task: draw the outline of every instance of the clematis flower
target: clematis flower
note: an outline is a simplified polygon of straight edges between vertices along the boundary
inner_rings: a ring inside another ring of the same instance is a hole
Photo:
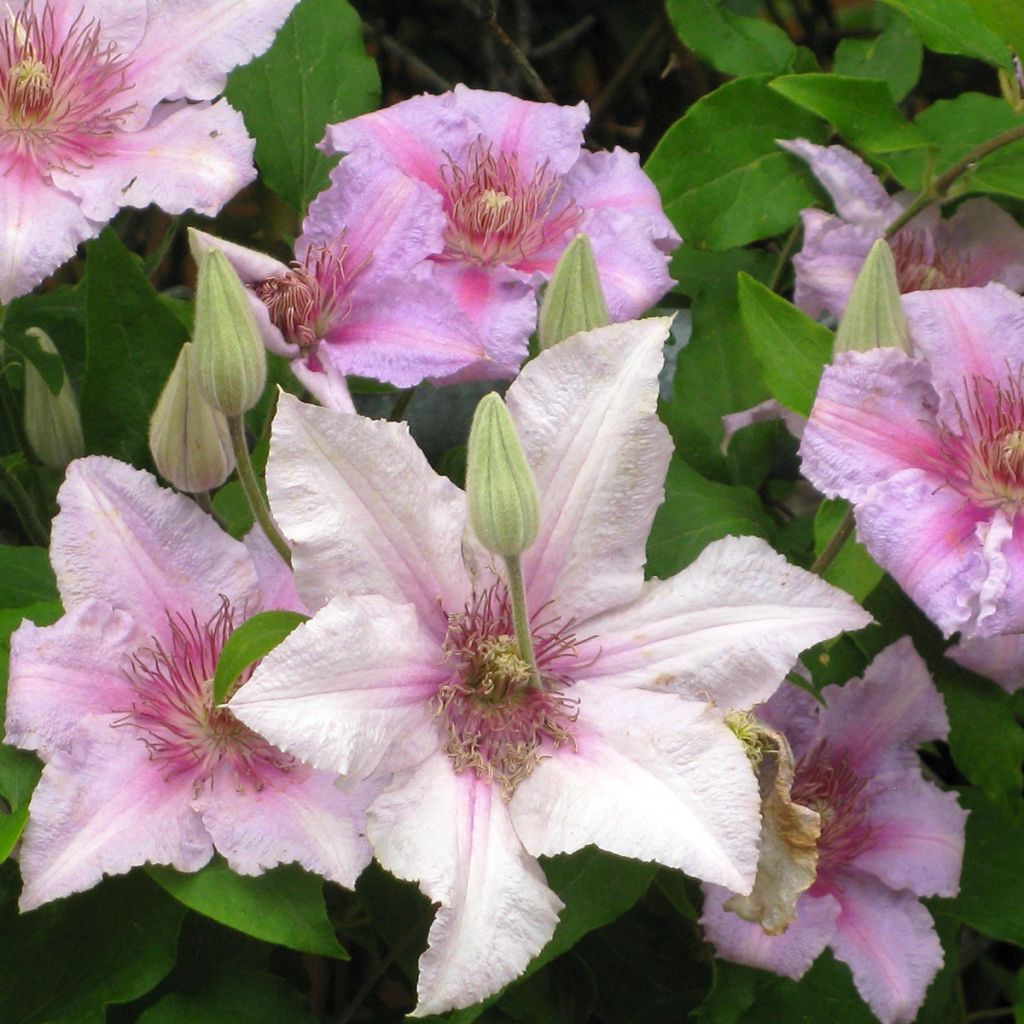
[[[20,859],[24,885],[20,906],[25,911],[148,861],[195,872],[218,850],[236,872],[255,875],[279,863],[293,861],[349,887],[371,857],[363,832],[367,789],[340,792],[332,775],[312,770],[271,745],[224,709],[213,706],[211,683],[217,657],[232,628],[257,611],[278,608],[302,610],[290,573],[260,534],[241,543],[226,535],[188,498],[160,488],[151,476],[110,458],[91,457],[72,463],[59,495],[61,510],[53,525],[51,555],[66,616],[48,628],[24,622],[12,638],[6,741],[38,752],[46,764],[31,803]]]
[[[365,224],[381,235],[413,217],[422,227],[415,232],[402,228],[405,246],[399,271],[414,290],[405,295],[397,285],[374,299],[378,311],[361,315],[373,318],[393,309],[398,333],[392,342],[383,323],[368,321],[364,328],[334,313],[322,319],[332,324],[313,333],[329,339],[325,354],[345,373],[354,358],[372,369],[371,374],[397,383],[457,374],[463,379],[513,377],[527,353],[527,339],[536,326],[538,286],[550,277],[559,257],[576,233],[586,233],[593,248],[611,319],[619,321],[642,314],[672,285],[665,266],[680,238],[662,212],[657,190],[640,169],[637,156],[623,150],[594,153],[581,151],[587,106],[566,107],[525,101],[503,94],[459,87],[441,96],[423,96],[329,127],[322,147],[327,153],[349,153],[332,176],[332,185],[311,205],[304,239],[318,254],[322,246],[336,256],[346,247],[345,274],[356,273],[370,249],[359,242]],[[323,294],[325,273],[301,248],[289,287],[308,293],[311,277]],[[458,310],[455,336],[437,347],[452,305]],[[392,257],[373,255],[365,271],[376,273],[392,269]],[[416,316],[408,321],[406,309],[415,306]],[[466,349],[475,334],[476,349]]]
[[[869,620],[847,596],[787,562],[757,538],[729,538],[711,545],[692,565],[669,581],[643,581],[645,546],[672,448],[655,410],[667,319],[613,325],[565,340],[527,365],[507,393],[508,408],[539,493],[538,534],[520,557],[539,685],[517,648],[503,572],[468,532],[465,494],[431,469],[403,425],[335,414],[282,395],[272,438],[267,485],[276,520],[292,543],[299,592],[316,614],[264,660],[229,706],[243,722],[316,767],[358,778],[377,769],[393,772],[393,781],[368,809],[368,834],[379,862],[398,877],[414,881],[440,907],[419,967],[419,1015],[475,1003],[514,979],[551,937],[561,906],[535,859],[594,845],[617,854],[660,862],[745,890],[753,881],[759,825],[757,786],[740,743],[723,722],[723,710],[765,700],[804,647]]]
[[[891,197],[862,158],[841,146],[821,147],[802,139],[779,142],[780,146],[805,160],[831,197],[838,216],[814,208],[802,211],[804,245],[793,261],[796,272],[795,304],[813,317],[825,312],[840,318],[858,272],[874,241],[884,236],[887,226],[903,213],[912,197],[908,192]],[[890,240],[901,293],[990,284],[1000,282],[1018,292],[1024,285],[1024,231],[1006,211],[988,199],[977,198],[964,201],[950,219],[943,219],[938,206],[929,207],[896,232]]]
[[[1010,694],[1024,687],[1024,634],[1014,633],[1004,635],[964,640],[954,645],[946,651],[946,656],[972,671],[991,679]]]
[[[959,629],[965,638],[1024,632],[1024,415],[1024,300],[996,283],[983,288],[941,290],[905,296],[903,301],[915,346],[914,358],[893,349],[842,353],[825,369],[801,446],[804,475],[826,495],[847,497],[855,506],[858,539],[947,636]]]
[[[0,17],[0,303],[31,289],[73,254],[79,243],[94,236],[124,206],[144,207],[152,202],[174,214],[190,208],[210,216],[254,176],[251,142],[240,115],[223,99],[212,102],[223,89],[228,71],[266,49],[296,0],[94,0],[12,0]]]
[[[861,679],[823,689],[824,708],[804,690],[787,683],[756,713],[786,735],[798,759],[792,791],[793,801],[818,811],[822,818],[816,880],[798,901],[796,920],[780,935],[771,935],[723,908],[731,893],[719,886],[706,886],[702,925],[720,957],[799,979],[827,945],[850,968],[860,995],[884,1024],[910,1024],[944,958],[930,915],[917,898],[923,896],[953,896],[958,892],[966,815],[953,795],[922,779],[916,746],[948,735],[944,703],[908,637],[879,652]]]

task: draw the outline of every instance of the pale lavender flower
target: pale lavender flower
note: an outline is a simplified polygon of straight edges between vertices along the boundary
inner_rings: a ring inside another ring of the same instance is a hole
[[[906,637],[877,654],[862,678],[822,690],[823,706],[803,690],[787,682],[756,714],[788,737],[797,762],[791,796],[795,802],[819,812],[822,818],[816,881],[798,900],[796,918],[781,935],[771,935],[723,908],[730,891],[706,884],[702,925],[720,957],[800,979],[826,946],[851,969],[858,991],[883,1024],[910,1024],[944,958],[930,915],[917,899],[922,896],[953,896],[958,892],[966,815],[954,796],[922,778],[916,747],[927,741],[945,738],[949,727],[942,700],[910,640]]]
[[[73,254],[78,243],[96,235],[121,207],[154,204],[173,214],[191,208],[211,216],[254,175],[252,144],[239,113],[217,96],[223,89],[228,71],[266,49],[296,0],[13,0],[0,15],[0,303],[27,292]]]
[[[712,545],[689,567],[668,581],[643,581],[645,546],[671,452],[668,433],[655,414],[666,319],[614,325],[566,340],[529,363],[508,391],[507,402],[540,493],[540,529],[521,561],[541,684],[531,689],[514,641],[503,572],[468,533],[465,494],[431,469],[404,426],[307,406],[283,395],[274,428],[267,475],[276,520],[293,543],[299,593],[316,613],[264,661],[230,706],[243,721],[315,766],[359,778],[379,767],[394,772],[392,785],[370,806],[368,834],[381,864],[440,904],[420,966],[418,1014],[476,1003],[515,978],[552,935],[562,903],[547,886],[535,857],[578,850],[590,843],[617,854],[658,861],[744,890],[753,884],[759,823],[757,787],[741,746],[723,722],[724,709],[748,706],[769,696],[802,648],[869,620],[848,597],[787,562],[758,538],[728,538]]]
[[[260,534],[243,544],[226,535],[190,499],[161,488],[150,475],[103,456],[73,462],[59,494],[61,510],[54,522],[51,555],[66,616],[48,628],[25,622],[12,637],[6,742],[38,752],[46,764],[32,800],[20,857],[24,886],[20,906],[25,911],[148,861],[195,872],[218,850],[240,874],[257,874],[281,862],[294,862],[350,887],[371,856],[363,831],[369,789],[342,793],[331,774],[313,770],[277,749],[212,701],[212,678],[218,654],[232,629],[255,612],[277,608],[302,610],[290,572]]]
[[[802,211],[804,245],[793,261],[796,272],[795,304],[813,317],[826,312],[839,319],[861,266],[873,242],[884,236],[887,226],[900,216],[913,197],[908,192],[891,197],[866,163],[857,155],[841,146],[821,147],[801,138],[778,143],[805,161],[832,198],[837,216],[813,208]],[[1024,286],[1024,231],[1007,212],[987,198],[965,200],[950,219],[943,219],[937,204],[921,212],[889,239],[901,292],[1003,283],[1016,291]]]
[[[828,496],[847,498],[855,507],[858,539],[947,636],[960,629],[965,638],[1024,632],[1024,335],[1024,300],[997,283],[985,287],[919,292],[902,298],[916,352],[913,358],[894,348],[842,353],[825,369],[800,448],[805,476]]]

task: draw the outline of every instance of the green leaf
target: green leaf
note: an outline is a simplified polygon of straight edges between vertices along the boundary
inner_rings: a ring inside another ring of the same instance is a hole
[[[666,212],[689,245],[725,250],[784,232],[793,224],[802,208],[819,204],[821,194],[802,162],[780,149],[776,140],[798,137],[821,143],[827,141],[824,123],[768,87],[768,75],[734,80],[698,101],[665,134],[644,167],[661,192]]]
[[[836,74],[806,74],[784,76],[771,82],[770,87],[796,104],[828,120],[849,143],[868,153],[919,148],[927,144],[924,135],[916,126],[907,121],[896,107],[888,85],[884,81],[857,77],[846,77]]]
[[[182,992],[172,992],[140,1015],[136,1024],[258,1024],[316,1024],[316,1019],[302,994],[279,976],[255,971],[233,971]]]
[[[839,554],[824,573],[824,578],[853,596],[859,602],[863,601],[874,589],[884,576],[884,572],[874,561],[863,546],[852,535],[842,547]],[[850,506],[846,501],[825,499],[819,507],[814,520],[815,556],[821,554],[846,516]]]
[[[749,276],[741,273],[739,283],[739,297],[743,320],[751,348],[763,367],[765,383],[774,397],[785,406],[806,416],[810,413],[823,366],[832,359],[832,332]]]
[[[29,604],[57,600],[57,594],[55,578],[48,559],[46,548],[23,546],[0,546],[0,607],[18,607]]]
[[[680,40],[702,59],[718,70],[730,75],[741,76],[769,73],[782,73],[791,69],[798,49],[786,33],[776,25],[759,18],[745,17],[735,13],[718,0],[667,0],[666,10]]]
[[[263,657],[284,640],[297,626],[308,620],[308,616],[296,612],[279,610],[259,613],[248,619],[230,634],[220,653],[213,681],[213,704],[220,704],[225,700],[232,684],[249,666]]]
[[[744,1014],[754,1003],[758,986],[764,976],[753,969],[716,958],[714,962],[714,979],[712,988],[695,1016],[695,1024],[739,1024]]]
[[[971,8],[981,21],[1019,54],[1024,54],[1024,9],[1019,0],[967,0]]]
[[[3,341],[11,350],[19,355],[37,370],[52,394],[58,394],[64,381],[64,366],[60,355],[43,350],[38,338],[32,334],[4,330]]]
[[[269,51],[231,74],[226,91],[227,99],[242,112],[248,128],[256,140],[255,159],[268,186],[301,213],[326,183],[332,162],[315,148],[324,136],[325,125],[339,122],[378,108],[380,97],[380,81],[374,61],[366,54],[359,16],[346,0],[301,0],[277,35]]]
[[[21,917],[12,904],[3,909],[0,930],[0,1017],[6,1024],[104,1024],[106,1005],[134,1000],[154,987],[175,963],[177,936],[185,910],[142,874],[137,872],[108,880],[88,892],[51,903]]]
[[[591,1021],[596,997],[595,977],[583,959],[570,952],[546,967],[510,987],[498,1004],[502,1013],[522,1024],[586,1024]]]
[[[124,247],[110,228],[86,246],[86,373],[81,395],[81,411],[87,450],[91,453],[109,454],[138,465],[148,463],[148,424],[154,405],[174,365],[187,333],[180,322],[162,303],[143,272],[139,260]]]
[[[1010,58],[1006,46],[979,18],[966,0],[883,0],[889,5],[907,16],[928,48],[938,52],[958,54],[977,58],[997,66],[1010,67]]]
[[[168,867],[152,866],[146,870],[159,885],[186,906],[219,922],[259,939],[302,952],[340,959],[348,959],[348,954],[340,944],[328,920],[322,892],[323,880],[294,865],[283,865],[256,877],[235,875],[222,860],[216,859],[197,873],[182,873]]]
[[[670,465],[666,481],[666,500],[657,511],[647,546],[647,574],[666,579],[694,560],[709,543],[728,535],[752,535],[769,538],[773,528],[756,492],[744,487],[726,485],[707,480],[679,458],[675,458]]]
[[[0,793],[8,806],[8,811],[0,816],[0,861],[5,860],[11,853],[27,822],[29,801],[43,767],[35,754],[5,745],[0,745]]]
[[[889,16],[879,35],[872,39],[848,38],[841,40],[835,52],[833,70],[836,75],[884,80],[895,102],[901,101],[917,82],[921,72],[923,51],[921,40],[906,17],[893,10],[881,7],[877,11]]]
[[[18,297],[7,306],[3,320],[5,336],[23,334],[31,327],[40,327],[50,336],[61,354],[68,375],[75,381],[80,381],[84,373],[85,359],[85,288],[81,286],[60,285],[50,290]]]

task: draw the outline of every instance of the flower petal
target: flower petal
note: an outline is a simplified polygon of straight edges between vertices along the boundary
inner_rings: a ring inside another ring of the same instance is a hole
[[[261,597],[259,608],[250,609],[250,614],[267,610],[289,610],[308,615],[308,610],[299,597],[295,588],[294,575],[258,525],[254,525],[244,537],[243,541],[257,576],[259,590]]]
[[[192,779],[188,773],[165,781],[138,734],[126,728],[112,728],[111,716],[83,719],[71,755],[60,754],[46,767],[31,800],[29,820],[19,855],[24,887],[19,904],[22,911],[95,885],[106,874],[121,874],[142,863],[169,864],[181,871],[196,871],[209,860],[214,846],[190,803]]]
[[[780,935],[767,935],[760,926],[724,909],[725,902],[733,895],[729,890],[719,886],[704,884],[704,904],[700,923],[708,940],[715,946],[716,954],[723,959],[762,969],[797,980],[803,976],[826,946],[833,934],[840,907],[834,897],[826,893],[820,896],[802,895],[797,902],[796,919]]]
[[[962,203],[952,218],[940,224],[938,231],[949,248],[967,260],[971,277],[970,284],[980,286],[996,280],[1017,293],[1024,285],[1024,230],[1008,212],[987,198],[972,198]]]
[[[850,966],[858,992],[883,1024],[911,1024],[924,1000],[927,987],[943,964],[943,954],[930,914],[908,891],[895,892],[871,877],[852,871],[843,874],[841,900],[842,908],[831,943],[835,956]]]
[[[571,693],[580,699],[574,746],[558,747],[516,790],[510,804],[512,819],[527,851],[537,856],[573,852],[590,843],[619,855],[653,860],[741,892],[749,892],[755,875],[760,824],[760,799],[754,775],[738,741],[707,704],[643,691],[624,692],[578,682]]]
[[[497,786],[478,779],[472,770],[456,776],[448,756],[438,752],[417,768],[397,777],[391,787],[370,806],[368,833],[380,864],[400,878],[417,882],[428,898],[440,906],[428,937],[428,950],[421,956],[416,1015],[438,1013],[476,1003],[516,978],[552,936],[562,903],[548,887],[537,862],[526,853],[516,835]]]
[[[946,651],[946,656],[972,671],[990,678],[1011,693],[1024,686],[1024,633],[964,640]]]
[[[244,723],[282,749],[323,770],[366,778],[393,746],[394,760],[416,763],[438,746],[441,736],[432,720],[430,701],[439,683],[447,676],[439,643],[420,626],[410,605],[395,605],[378,597],[338,597],[271,651],[230,701],[230,709]]]
[[[539,534],[522,559],[528,596],[535,609],[553,600],[561,617],[582,619],[633,598],[641,591],[646,542],[655,511],[663,496],[663,480],[672,453],[668,433],[656,416],[658,377],[669,320],[662,318],[617,324],[567,339],[529,363],[507,392],[507,403],[537,483],[541,501]]]
[[[800,252],[792,258],[796,276],[794,302],[800,309],[816,319],[826,312],[838,319],[842,315],[856,279],[873,242],[880,234],[875,230],[846,222],[839,218],[816,209],[805,209],[801,214],[804,241]]]
[[[244,546],[223,532],[191,499],[160,487],[152,476],[109,457],[95,456],[72,462],[58,496],[61,511],[53,523],[51,556],[62,600],[68,610],[92,597],[129,612],[145,631],[163,639],[169,632],[168,615],[195,613],[201,623],[207,621],[220,607],[222,594],[238,607],[258,602],[256,576]]]
[[[728,537],[710,544],[695,562],[668,581],[650,580],[637,601],[580,624],[578,634],[598,636],[601,649],[593,663],[578,673],[583,678],[623,686],[665,690],[711,701],[724,709],[744,709],[769,698],[802,650],[843,631],[864,628],[872,619],[847,594],[789,563],[759,537]]]
[[[442,640],[448,628],[444,609],[461,611],[471,590],[461,556],[466,517],[464,494],[446,479],[435,474],[403,424],[376,421],[306,405],[282,393],[275,419],[268,470],[268,491],[276,520],[294,546],[294,563],[299,594],[314,611],[339,592],[378,594],[400,603],[413,602],[422,622]]]

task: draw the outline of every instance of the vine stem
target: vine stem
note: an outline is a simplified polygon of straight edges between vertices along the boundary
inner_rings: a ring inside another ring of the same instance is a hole
[[[254,517],[271,543],[287,565],[291,567],[291,552],[287,543],[278,530],[272,519],[269,508],[259,488],[245,440],[243,416],[227,417],[232,447],[235,455],[238,478]]]
[[[811,565],[810,571],[816,575],[822,576],[832,564],[853,532],[855,524],[854,511],[851,506],[842,520],[823,551]]]

